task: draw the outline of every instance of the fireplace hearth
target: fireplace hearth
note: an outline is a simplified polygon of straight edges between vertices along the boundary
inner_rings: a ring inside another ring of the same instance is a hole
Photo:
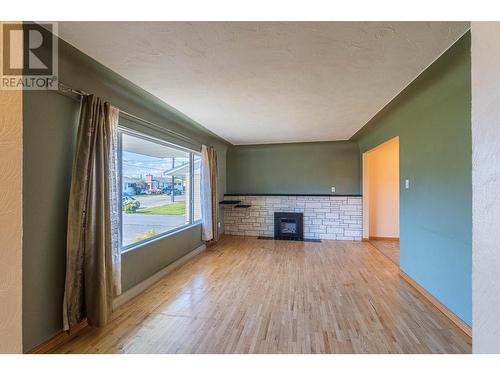
[[[291,240],[295,240],[300,241],[304,240],[303,233],[303,213],[291,212],[274,212],[274,239]]]

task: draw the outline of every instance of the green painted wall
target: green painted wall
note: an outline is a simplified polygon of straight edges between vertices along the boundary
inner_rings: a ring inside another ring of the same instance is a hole
[[[76,134],[76,126],[72,126],[78,121],[78,103],[69,98],[52,93],[37,91],[24,93],[23,176],[23,346],[25,352],[49,338],[62,329],[62,296],[64,287],[67,205],[70,186],[72,160]]]
[[[25,91],[23,97],[24,112],[23,229],[23,332],[24,350],[28,351],[62,330],[62,302],[64,286],[67,206],[70,185],[71,169],[77,128],[79,105],[77,101],[54,92],[43,91]],[[59,41],[59,78],[63,83],[103,97],[115,105],[142,118],[193,138],[199,142],[214,145],[218,151],[220,198],[224,195],[226,185],[225,156],[228,144],[154,97],[77,50],[63,41]],[[184,255],[202,243],[200,225],[179,233],[148,244],[138,249],[124,254],[122,261],[123,289],[128,289]],[[153,130],[141,124],[122,119],[121,124],[160,138],[172,141],[173,139],[158,131]]]
[[[155,273],[161,270],[167,265],[172,263],[183,256],[187,253],[187,249],[192,250],[202,245],[201,236],[201,224],[187,230],[184,230],[166,240],[158,240],[151,242],[139,250],[134,250],[128,251],[122,254],[122,263],[124,264],[122,278],[122,286],[124,290],[128,290]]]
[[[472,252],[471,248],[472,224],[471,159],[471,90],[470,33],[464,36],[362,129],[353,139],[359,143],[360,152],[364,152],[395,136],[400,136],[400,209],[401,269],[410,276],[467,323],[471,324],[471,266]],[[410,179],[410,189],[404,189],[404,179]]]
[[[359,194],[359,151],[355,142],[319,142],[315,143],[299,143],[241,146],[233,146],[228,149],[227,158],[227,193],[296,193],[327,194],[331,193],[331,187],[335,185],[337,194]]]

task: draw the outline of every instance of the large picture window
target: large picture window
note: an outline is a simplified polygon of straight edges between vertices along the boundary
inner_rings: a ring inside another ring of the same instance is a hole
[[[120,135],[120,174],[122,198],[121,207],[121,228],[122,250],[124,250],[194,223],[201,219],[201,190],[200,179],[201,159],[198,153],[149,137],[121,130]]]

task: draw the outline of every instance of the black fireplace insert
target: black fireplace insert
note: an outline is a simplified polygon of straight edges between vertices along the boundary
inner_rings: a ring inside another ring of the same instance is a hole
[[[274,239],[295,240],[301,241],[304,240],[303,235],[303,213],[289,212],[274,212]]]

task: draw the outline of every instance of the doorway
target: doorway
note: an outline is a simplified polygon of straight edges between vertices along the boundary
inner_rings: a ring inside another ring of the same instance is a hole
[[[400,237],[399,196],[400,189],[399,184],[399,137],[395,137],[364,153],[362,157],[363,171],[363,238],[368,241],[384,255],[399,267],[400,247],[399,241]]]

